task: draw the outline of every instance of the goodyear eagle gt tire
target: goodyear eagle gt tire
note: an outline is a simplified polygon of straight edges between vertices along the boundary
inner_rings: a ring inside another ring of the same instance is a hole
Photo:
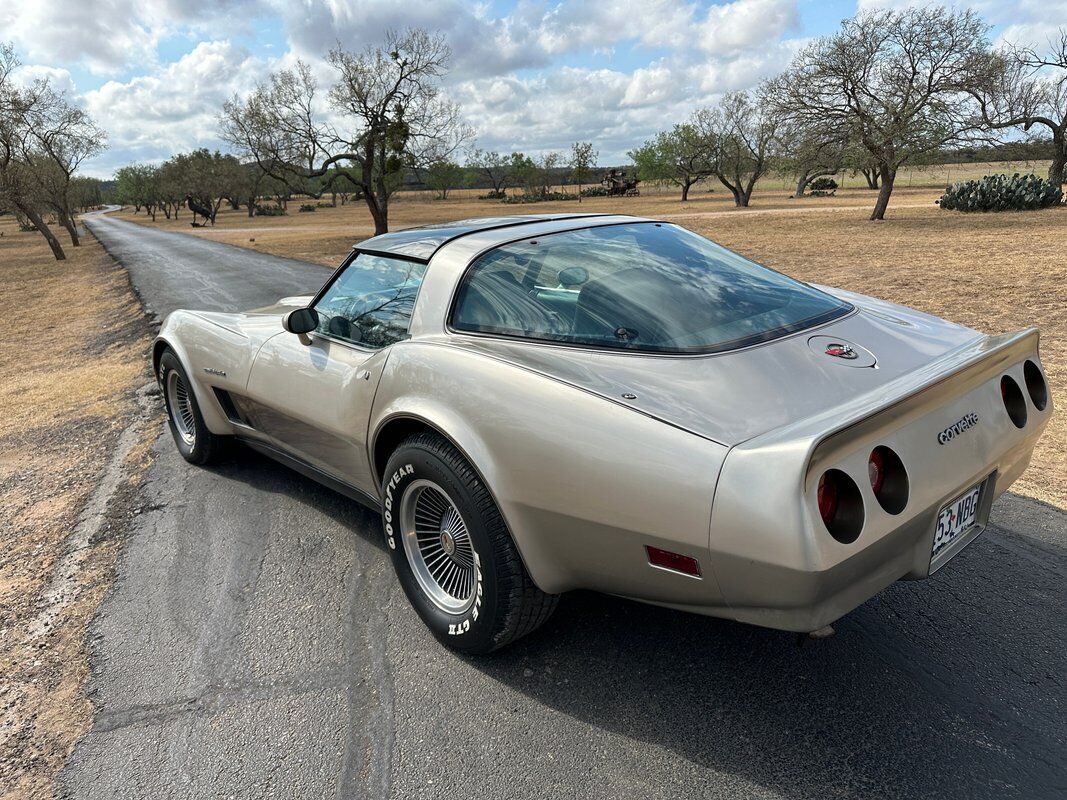
[[[158,378],[163,395],[170,429],[178,450],[186,461],[199,465],[206,465],[217,461],[224,449],[226,438],[212,433],[205,424],[189,379],[183,367],[174,352],[168,348],[162,355],[159,363]]]
[[[441,436],[424,432],[408,438],[395,450],[385,469],[383,493],[383,525],[394,568],[407,597],[427,626],[441,642],[458,651],[476,654],[490,653],[535,630],[551,615],[559,598],[536,588],[524,566],[505,523],[489,491],[463,456]]]

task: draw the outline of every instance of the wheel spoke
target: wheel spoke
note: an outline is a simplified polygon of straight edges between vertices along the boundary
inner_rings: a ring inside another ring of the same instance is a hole
[[[458,613],[469,607],[474,600],[476,581],[474,550],[466,523],[458,509],[445,492],[431,481],[422,479],[413,483],[401,497],[400,516],[405,551],[416,578],[422,588],[434,603],[449,613]]]

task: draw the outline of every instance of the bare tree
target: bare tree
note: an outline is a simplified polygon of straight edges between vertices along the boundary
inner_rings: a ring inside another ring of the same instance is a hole
[[[754,98],[746,92],[726,93],[717,108],[699,110],[694,117],[694,125],[701,133],[701,140],[712,143],[712,172],[731,193],[737,207],[748,207],[756,182],[769,170],[778,145],[779,122],[766,108],[760,98]]]
[[[847,142],[837,131],[829,130],[818,124],[791,125],[781,133],[779,139],[780,150],[777,160],[777,167],[787,174],[792,174],[797,180],[794,197],[803,197],[811,181],[820,177],[834,175],[841,171],[844,166]]]
[[[515,181],[524,164],[526,158],[523,153],[517,152],[505,155],[495,151],[487,151],[475,149],[468,153],[467,160],[467,165],[487,177],[491,186],[491,196],[498,199],[503,199],[510,184]]]
[[[893,11],[865,13],[844,22],[837,34],[817,40],[798,54],[790,68],[765,88],[773,105],[789,122],[816,117],[829,126],[844,130],[869,153],[878,170],[880,190],[870,219],[883,220],[899,167],[920,155],[961,142],[978,131],[981,124],[970,93],[983,79],[988,44],[988,26],[972,11],[956,12],[937,7],[922,7]]]
[[[578,186],[578,199],[580,204],[583,181],[587,178],[590,170],[594,167],[600,151],[595,150],[591,142],[574,142],[572,147],[569,165]]]
[[[438,199],[446,200],[449,192],[461,184],[463,177],[463,168],[450,160],[441,160],[430,165],[426,171],[425,183],[437,193]]]
[[[317,83],[308,66],[299,62],[294,69],[276,72],[244,101],[236,96],[225,104],[220,121],[223,137],[243,155],[251,156],[266,173],[285,182],[294,191],[318,197],[331,190],[335,181],[345,179],[358,186],[375,224],[376,234],[388,231],[388,199],[400,184],[404,169],[450,158],[471,136],[471,129],[460,118],[458,107],[442,95],[439,87],[451,54],[443,36],[412,29],[402,33],[389,32],[384,45],[355,54],[336,46],[327,58],[339,77],[328,94],[329,108],[339,120],[335,125],[320,114]]]
[[[56,260],[64,260],[66,256],[61,244],[44,220],[42,212],[45,208],[45,194],[37,178],[32,164],[27,162],[26,155],[32,134],[27,123],[28,118],[46,84],[38,82],[28,89],[22,90],[13,83],[13,72],[20,65],[10,44],[0,44],[0,208],[12,211],[29,222],[45,238]]]
[[[986,82],[971,91],[978,102],[983,122],[993,129],[1020,127],[1028,133],[1036,126],[1043,126],[1052,136],[1053,157],[1048,173],[1048,180],[1058,186],[1063,184],[1067,165],[1067,29],[1059,28],[1058,39],[1050,39],[1045,53],[1033,48],[1012,46],[990,55]]]
[[[704,133],[693,121],[676,125],[669,131],[661,132],[638,148],[627,153],[635,165],[641,180],[667,181],[681,187],[681,201],[687,201],[690,189],[697,182],[714,174],[714,143],[709,141]]]
[[[71,185],[77,171],[84,161],[102,152],[106,145],[106,135],[93,121],[87,113],[69,103],[63,93],[55,91],[47,81],[38,81],[33,90],[34,101],[26,110],[26,123],[30,135],[25,139],[23,157],[36,174],[45,202],[68,233],[74,246],[80,244],[75,218],[77,210],[72,197]]]

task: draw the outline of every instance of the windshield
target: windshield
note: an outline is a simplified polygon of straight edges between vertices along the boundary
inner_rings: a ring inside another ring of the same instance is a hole
[[[653,352],[698,353],[718,352],[763,342],[840,317],[851,310],[851,306],[825,293],[766,268],[682,228],[661,222],[602,226],[553,234],[508,244],[488,252],[470,267],[459,288],[451,325],[461,330],[588,346]]]

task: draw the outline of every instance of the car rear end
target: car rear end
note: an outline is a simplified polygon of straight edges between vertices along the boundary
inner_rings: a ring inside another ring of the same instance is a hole
[[[1038,335],[1032,330],[999,337],[985,337],[950,352],[872,392],[827,407],[824,411],[778,428],[735,446],[727,457],[715,492],[710,539],[712,569],[734,619],[788,630],[813,631],[832,622],[896,580],[925,578],[942,567],[986,529],[993,501],[1021,475],[1052,412],[1052,403],[1038,355]]]

